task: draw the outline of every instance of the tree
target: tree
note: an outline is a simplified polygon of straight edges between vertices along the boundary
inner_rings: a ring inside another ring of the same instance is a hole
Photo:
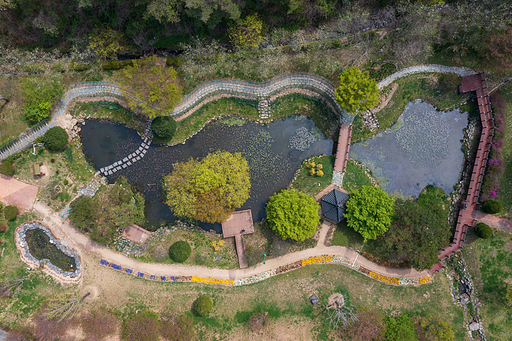
[[[161,316],[161,336],[167,340],[186,341],[190,341],[195,340],[195,331],[193,321],[191,317],[185,315],[181,315],[170,313],[168,313]]]
[[[211,223],[222,222],[237,208],[243,205],[249,196],[251,186],[250,181],[248,162],[238,153],[233,154],[223,151],[218,151],[205,157],[202,161],[191,159],[187,162],[175,164],[172,173],[164,177],[163,187],[166,195],[165,203],[170,206],[176,216],[187,217]]]
[[[404,314],[395,319],[396,318],[389,318],[386,323],[387,325],[386,334],[385,332],[386,341],[398,341],[396,340],[405,341],[417,341],[418,339],[415,330],[414,322],[410,316]]]
[[[10,220],[14,220],[17,216],[19,212],[19,210],[17,207],[13,206],[6,206],[4,210],[4,215],[5,219]]]
[[[158,318],[158,314],[149,311],[145,311],[134,315],[123,323],[122,332],[122,339],[128,341],[158,341],[160,334],[159,330],[160,328],[160,324]]]
[[[63,86],[57,77],[45,75],[42,77],[27,77],[22,80],[21,85],[21,89],[24,99],[23,107],[26,114],[27,119],[32,122],[39,122],[49,116],[51,107],[56,100],[62,97],[63,93]]]
[[[252,314],[249,319],[247,323],[250,330],[254,332],[260,332],[266,329],[267,329],[271,322],[271,319],[268,312],[261,310]]]
[[[345,70],[339,75],[340,86],[335,91],[335,96],[340,106],[350,113],[355,114],[373,107],[379,102],[379,89],[378,91],[376,80],[369,77],[369,71],[362,72],[356,67],[352,67]]]
[[[57,318],[48,318],[43,311],[37,313],[33,319],[35,326],[35,332],[36,340],[41,341],[51,341],[63,339],[70,325],[70,320],[66,319],[60,320]]]
[[[76,315],[80,308],[85,298],[91,294],[88,293],[81,297],[71,297],[67,295],[53,299],[48,300],[45,313],[45,317],[49,320],[55,319],[60,322],[65,319],[70,320]]]
[[[191,248],[188,242],[184,241],[178,241],[174,243],[170,246],[169,253],[170,258],[177,262],[182,263],[186,261],[189,257],[191,253]]]
[[[383,340],[386,329],[386,324],[382,312],[377,309],[368,306],[357,309],[356,318],[351,320],[351,321],[345,328],[341,329],[341,335],[343,339],[354,341],[378,341]]]
[[[86,339],[92,341],[99,341],[104,340],[107,336],[116,334],[120,321],[118,317],[104,307],[99,309],[93,310],[84,315],[80,320],[81,326],[86,336]]]
[[[499,213],[502,209],[502,207],[499,201],[490,199],[489,200],[485,200],[483,204],[482,205],[482,210],[484,213],[493,214]]]
[[[346,205],[346,211],[345,216],[347,220],[347,225],[353,228],[362,235],[365,241],[369,239],[375,239],[380,235],[387,231],[391,223],[394,212],[394,206],[393,199],[387,195],[388,194],[378,187],[368,186],[362,186],[362,188],[353,191]]]
[[[493,230],[487,224],[480,222],[476,224],[475,228],[475,232],[477,236],[484,239],[488,239],[492,237],[493,235]]]
[[[176,130],[177,124],[173,118],[169,116],[161,116],[155,118],[152,122],[151,126],[153,133],[158,139],[167,140],[173,137]]]
[[[255,48],[259,45],[263,38],[262,34],[263,30],[263,22],[256,13],[248,16],[244,19],[238,24],[231,26],[228,32],[230,40],[232,44],[238,47],[244,47],[246,46]]]
[[[68,142],[69,137],[67,133],[64,129],[59,126],[57,126],[49,129],[43,136],[43,141],[47,148],[53,151],[60,151],[64,150]]]
[[[89,46],[100,58],[105,59],[113,59],[116,57],[116,53],[120,52],[125,49],[124,38],[124,34],[109,27],[103,28],[97,28],[93,30],[89,36]]]
[[[202,295],[198,297],[194,303],[193,307],[193,311],[197,314],[195,315],[202,316],[200,317],[206,316],[210,313],[213,308],[213,302],[210,297],[209,297],[205,295]]]
[[[500,68],[504,70],[512,69],[512,29],[510,29],[504,34],[491,35],[489,44],[490,48],[490,56],[496,59]]]
[[[284,239],[290,238],[297,241],[302,241],[310,237],[314,234],[318,227],[320,220],[318,212],[320,207],[313,197],[294,190],[284,190],[271,196],[267,204],[266,209],[267,218],[270,226],[276,235]]]
[[[175,106],[181,101],[182,89],[176,82],[177,74],[174,68],[161,65],[160,60],[156,55],[152,56],[133,61],[133,66],[129,65],[123,69],[124,76],[120,81],[126,88],[122,90],[123,94],[126,98],[131,109],[135,110],[139,110],[145,115],[151,118],[159,116],[165,116],[173,112]]]
[[[419,329],[418,333],[420,341],[454,341],[454,334],[451,324],[442,320],[439,316],[431,314],[427,314],[427,316],[421,318],[419,324],[421,328]]]

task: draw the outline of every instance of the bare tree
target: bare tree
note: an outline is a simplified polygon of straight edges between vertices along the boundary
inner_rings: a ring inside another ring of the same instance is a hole
[[[6,279],[6,283],[4,283],[0,284],[0,296],[6,297],[10,297],[14,295],[17,291],[23,284],[26,279],[27,278],[22,278],[20,279]]]
[[[63,298],[49,299],[46,311],[44,315],[49,320],[55,319],[59,321],[59,322],[65,319],[72,319],[76,314],[80,308],[83,301],[91,293],[87,293],[81,298],[77,297],[73,298]]]

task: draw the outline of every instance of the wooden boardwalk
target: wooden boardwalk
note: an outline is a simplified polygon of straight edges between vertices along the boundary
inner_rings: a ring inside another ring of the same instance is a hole
[[[478,200],[487,162],[493,136],[494,122],[491,113],[490,101],[487,91],[487,87],[484,75],[481,73],[462,77],[462,83],[459,87],[459,92],[464,93],[474,91],[476,92],[482,127],[482,131],[472,172],[468,192],[466,197],[459,212],[453,241],[445,248],[440,251],[439,259],[442,260],[461,249],[465,240],[468,226],[473,226],[475,223],[476,214],[478,207]],[[441,261],[432,267],[430,274],[434,273],[442,268]]]
[[[348,159],[351,138],[352,132],[352,125],[346,124],[341,124],[340,127],[339,139],[338,142],[336,155],[334,165],[334,171],[341,172],[345,172]]]

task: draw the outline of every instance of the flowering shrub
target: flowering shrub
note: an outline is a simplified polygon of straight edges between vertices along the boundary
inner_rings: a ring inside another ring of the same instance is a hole
[[[208,278],[196,276],[193,276],[190,281],[197,282],[208,284],[216,284],[229,285],[233,285],[233,280],[218,279],[212,278]]]
[[[503,139],[505,135],[505,126],[504,117],[506,113],[506,102],[500,94],[493,94],[490,97],[494,118],[495,127],[494,131],[494,135],[490,150],[486,173],[481,189],[481,202],[490,199],[495,199],[499,197],[500,186],[499,185],[504,172],[504,163],[502,157],[502,150],[504,143]]]
[[[391,284],[398,285],[399,283],[399,279],[394,277],[391,277],[379,274],[371,271],[368,275],[369,276],[380,281]]]
[[[313,257],[306,259],[302,260],[302,266],[319,263],[329,263],[331,262],[333,257],[331,256],[316,256],[318,257]]]
[[[265,279],[276,275],[276,268],[261,274],[246,278],[235,280],[233,281],[233,285],[236,286],[251,284]]]
[[[431,281],[431,277],[429,276],[423,276],[425,277],[421,277],[419,280],[419,284],[421,284],[430,283]]]

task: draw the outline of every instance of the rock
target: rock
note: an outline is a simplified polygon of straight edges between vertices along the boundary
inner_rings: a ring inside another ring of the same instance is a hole
[[[472,331],[476,331],[480,329],[480,327],[479,323],[473,322],[470,324],[469,325],[469,330]]]

